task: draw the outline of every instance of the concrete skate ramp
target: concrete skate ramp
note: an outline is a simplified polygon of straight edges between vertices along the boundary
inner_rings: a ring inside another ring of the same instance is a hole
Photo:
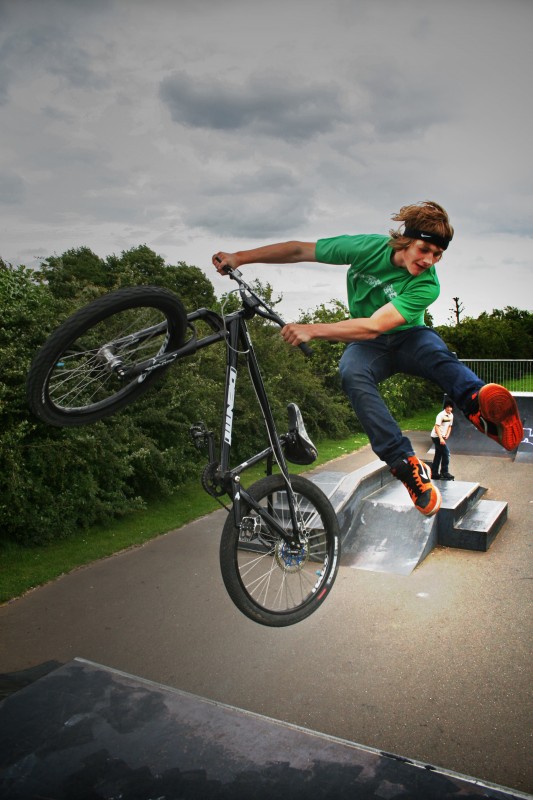
[[[492,456],[497,457],[513,458],[519,461],[533,461],[533,393],[512,393],[516,400],[524,428],[524,438],[515,452],[511,453],[505,450],[497,443],[480,433],[469,421],[460,410],[456,410],[454,414],[454,427],[448,443],[451,454]]]
[[[487,550],[507,518],[507,502],[480,499],[487,490],[478,483],[458,481],[437,481],[442,497],[442,505],[437,515],[428,519],[416,510],[404,486],[393,478],[385,463],[377,460],[349,473],[326,471],[312,476],[313,481],[326,493],[337,515],[342,543],[341,565],[359,569],[408,575],[422,562],[437,545],[483,551]]]
[[[437,544],[437,532],[436,517],[426,518],[417,511],[404,487],[401,483],[394,481],[364,500],[358,516],[354,520],[353,530],[343,539],[341,564],[360,569],[409,575]]]

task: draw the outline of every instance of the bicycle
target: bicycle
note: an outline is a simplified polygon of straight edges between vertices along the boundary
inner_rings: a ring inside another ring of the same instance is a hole
[[[233,503],[222,530],[219,556],[222,578],[230,598],[241,612],[259,624],[280,627],[297,623],[312,614],[328,596],[337,574],[340,555],[339,526],[332,505],[321,489],[307,477],[290,474],[286,463],[312,464],[318,452],[307,434],[300,410],[293,402],[288,404],[289,426],[287,434],[278,434],[247,323],[256,314],[281,326],[286,324],[244,280],[237,269],[229,275],[237,283],[241,301],[239,309],[228,314],[200,308],[188,314],[178,296],[165,288],[145,286],[123,288],[98,298],[76,312],[51,334],[33,360],[28,374],[27,389],[30,408],[42,421],[55,426],[79,426],[103,419],[140,397],[175,362],[223,340],[226,346],[226,372],[220,440],[216,448],[214,434],[200,421],[189,430],[196,447],[207,447],[208,461],[201,477],[204,490],[218,499],[227,494]],[[241,355],[245,359],[265,423],[269,446],[231,469],[230,458],[238,368]],[[246,489],[241,482],[241,473],[266,459],[266,475]],[[199,321],[207,324],[208,334],[196,332]],[[280,473],[272,473],[274,460]],[[305,344],[300,347],[308,354],[310,349]]]

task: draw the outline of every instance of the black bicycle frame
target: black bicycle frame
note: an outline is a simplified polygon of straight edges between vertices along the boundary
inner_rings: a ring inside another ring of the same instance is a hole
[[[290,548],[296,548],[301,543],[296,511],[296,504],[283,451],[247,325],[246,320],[257,314],[283,325],[283,321],[261,301],[241,279],[239,273],[238,278],[243,306],[237,311],[224,317],[206,308],[201,308],[191,313],[187,317],[192,336],[182,347],[175,351],[156,356],[124,371],[119,365],[113,367],[125,381],[166,366],[221,340],[226,341],[226,374],[224,398],[224,409],[220,439],[220,465],[217,472],[219,483],[232,498],[236,527],[242,522],[241,499],[256,511],[287,543]],[[249,372],[263,416],[268,435],[270,446],[234,468],[230,469],[230,459],[234,404],[238,369],[239,354],[245,355]],[[272,515],[259,505],[240,483],[240,472],[273,455],[286,483],[293,533],[290,537]],[[131,335],[119,341],[139,341],[158,330],[164,331],[166,323]],[[199,320],[205,321],[214,332],[198,339],[193,323]]]

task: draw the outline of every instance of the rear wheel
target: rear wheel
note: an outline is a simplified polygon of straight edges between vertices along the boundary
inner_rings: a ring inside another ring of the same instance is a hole
[[[47,340],[33,361],[28,376],[28,401],[33,412],[44,421],[54,426],[76,426],[90,423],[112,414],[144,393],[165,369],[161,368],[129,379],[121,378],[115,368],[118,363],[125,371],[139,363],[179,348],[184,340],[187,323],[187,314],[179,298],[168,290],[157,287],[128,287],[98,298],[65,321]]]
[[[229,595],[239,610],[255,622],[274,627],[288,626],[304,619],[315,611],[326,598],[336,578],[340,554],[339,531],[336,515],[327,497],[313,482],[301,476],[291,476],[291,483],[296,499],[298,521],[302,536],[302,544],[297,552],[291,552],[283,538],[253,509],[242,502],[242,524],[236,528],[233,513],[229,514],[223,529],[220,548],[220,561],[222,576]],[[286,484],[282,475],[274,475],[261,479],[247,491],[290,535],[292,528]]]

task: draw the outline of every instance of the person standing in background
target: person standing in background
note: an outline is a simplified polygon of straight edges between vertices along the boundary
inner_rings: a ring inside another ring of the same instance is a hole
[[[435,450],[433,462],[431,468],[433,480],[453,480],[454,476],[449,473],[449,466],[450,452],[446,443],[451,433],[453,425],[453,403],[447,399],[444,406],[443,410],[437,414],[435,424],[432,430],[431,435]]]

